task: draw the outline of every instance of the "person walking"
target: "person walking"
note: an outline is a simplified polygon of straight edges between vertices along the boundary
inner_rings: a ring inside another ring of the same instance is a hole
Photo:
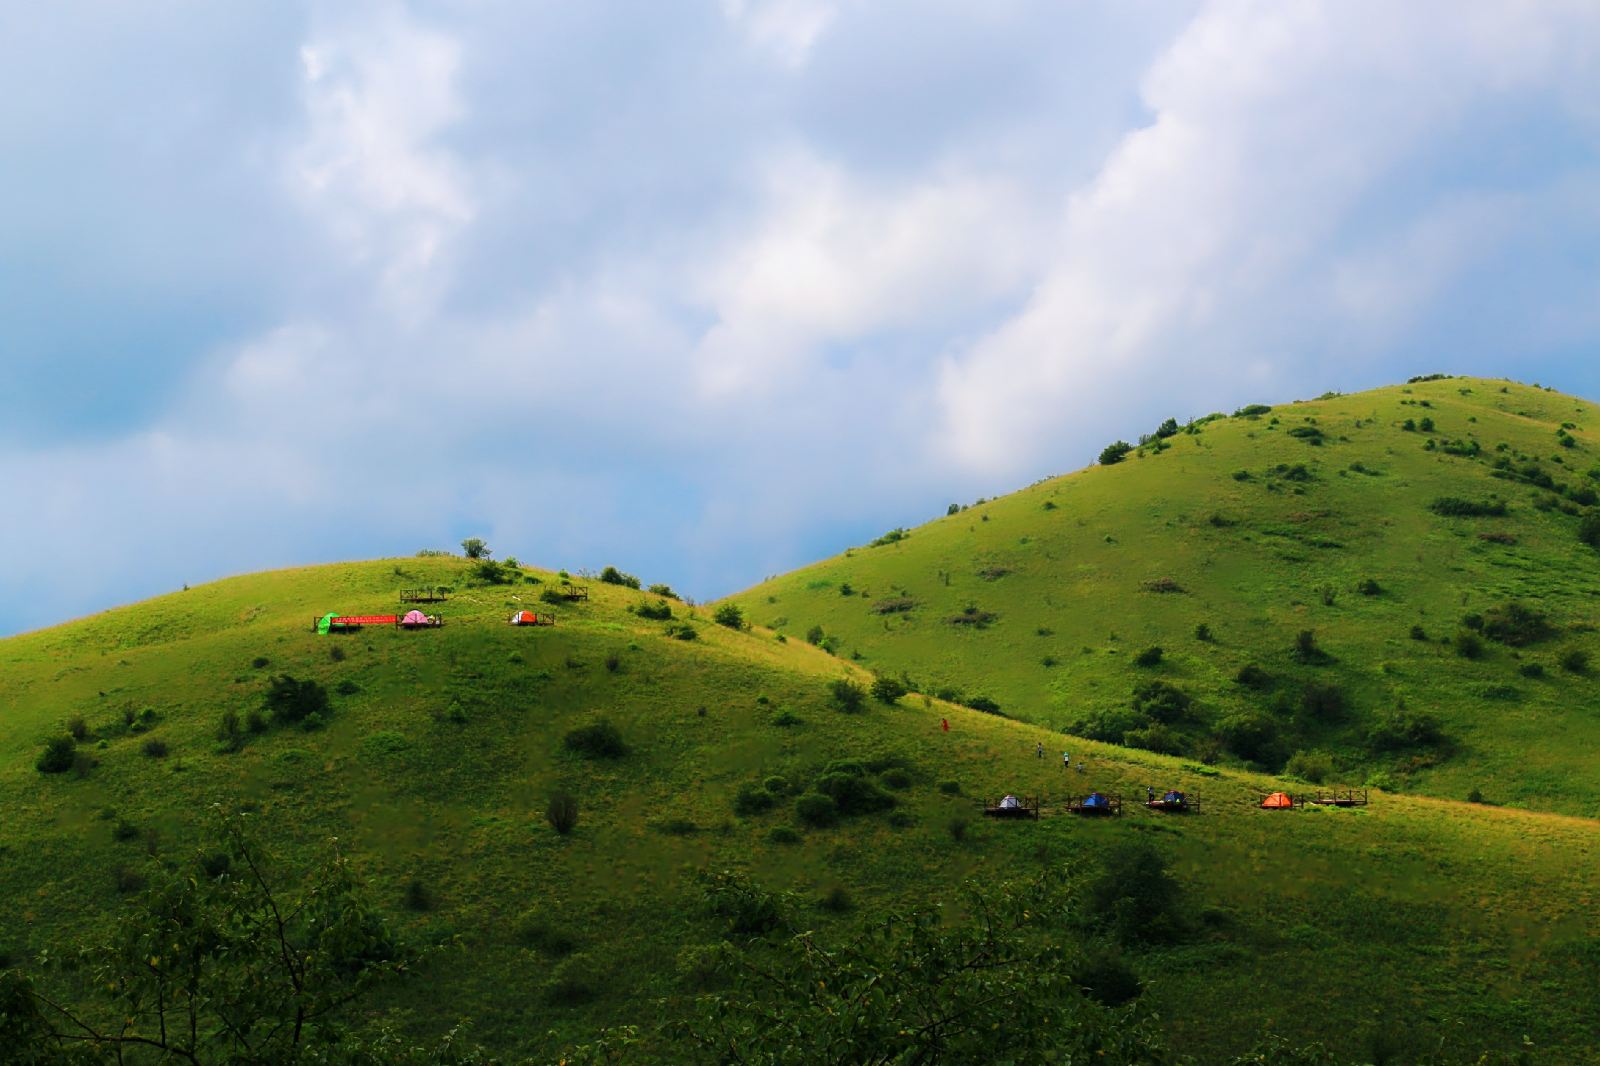
[[[1070,770],[1070,754],[1067,752],[1063,752],[1063,771]]]
[[[1044,749],[1041,741],[1037,743],[1036,750],[1036,757],[1042,759],[1044,755]]]

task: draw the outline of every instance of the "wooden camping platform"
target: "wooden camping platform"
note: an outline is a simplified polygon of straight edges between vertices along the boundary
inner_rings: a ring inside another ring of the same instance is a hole
[[[531,611],[518,612],[530,616],[531,620],[520,620],[510,623],[517,627],[532,626],[554,626],[557,618],[552,614],[542,614]]]
[[[1095,804],[1088,804],[1089,795],[1069,798],[1064,808],[1070,813],[1091,817],[1110,816],[1119,816],[1122,812],[1122,798],[1120,794],[1111,794],[1099,793],[1106,801],[1105,805]]]
[[[1320,790],[1310,796],[1300,798],[1302,802],[1340,807],[1366,806],[1369,802],[1368,789]]]
[[[563,584],[552,587],[552,591],[558,596],[568,601],[587,601],[589,597],[589,590],[587,586],[570,584]]]
[[[1180,792],[1181,799],[1175,800],[1166,799],[1164,793],[1146,801],[1144,805],[1151,810],[1167,813],[1199,813],[1201,808],[1201,801],[1198,793],[1186,792]]]
[[[1027,819],[1038,820],[1040,816],[1040,800],[1036,797],[1021,797],[1019,806],[1011,807],[1001,806],[1001,801],[985,801],[983,814],[987,817],[1003,819]]]
[[[429,616],[427,621],[418,623],[418,622],[407,623],[403,621],[398,621],[395,623],[396,627],[409,630],[415,629],[436,628],[442,627],[444,623],[443,619],[438,616]]]
[[[400,602],[415,603],[431,603],[444,602],[448,599],[447,595],[435,589],[407,589],[400,592],[399,596]]]

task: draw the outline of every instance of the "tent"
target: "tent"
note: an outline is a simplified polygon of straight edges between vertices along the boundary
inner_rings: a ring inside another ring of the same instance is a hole
[[[331,612],[326,614],[317,621],[316,630],[319,635],[328,635],[331,629],[335,614]]]
[[[1109,800],[1104,794],[1097,792],[1093,792],[1086,797],[1081,806],[1086,809],[1097,810],[1109,810],[1111,805]]]
[[[1264,809],[1291,809],[1294,805],[1293,798],[1288,794],[1281,792],[1275,792],[1265,796],[1259,806]]]
[[[1177,790],[1168,790],[1161,798],[1162,802],[1173,804],[1183,804],[1186,800],[1185,794],[1181,791]]]
[[[432,624],[428,616],[419,610],[414,609],[407,612],[400,620],[399,624],[404,627],[413,627],[428,626]]]

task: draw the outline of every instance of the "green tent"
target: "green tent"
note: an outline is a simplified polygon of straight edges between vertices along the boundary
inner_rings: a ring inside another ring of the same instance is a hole
[[[332,611],[318,620],[317,627],[317,633],[320,635],[328,635],[331,629],[332,621],[336,615]]]

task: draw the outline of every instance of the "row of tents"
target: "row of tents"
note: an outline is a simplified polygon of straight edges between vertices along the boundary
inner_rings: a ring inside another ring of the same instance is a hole
[[[1342,807],[1367,806],[1369,798],[1367,789],[1337,789],[1297,795],[1278,791],[1265,794],[1256,805],[1266,810],[1292,810],[1309,804]],[[1120,794],[1093,791],[1084,796],[1070,797],[1060,806],[1064,812],[1088,817],[1121,815],[1122,799]],[[1021,797],[1009,794],[998,800],[984,802],[985,816],[1005,819],[1038,819],[1044,807],[1038,797]],[[1166,813],[1198,813],[1201,807],[1199,795],[1176,789],[1169,789],[1159,794],[1151,787],[1142,805],[1151,810]]]
[[[358,630],[366,626],[385,625],[408,630],[412,630],[443,627],[444,623],[441,616],[427,614],[420,610],[413,609],[401,615],[343,615],[330,612],[314,620],[313,629],[321,635]],[[543,614],[529,610],[518,610],[511,615],[508,623],[514,626],[550,626],[555,624],[555,615]]]

